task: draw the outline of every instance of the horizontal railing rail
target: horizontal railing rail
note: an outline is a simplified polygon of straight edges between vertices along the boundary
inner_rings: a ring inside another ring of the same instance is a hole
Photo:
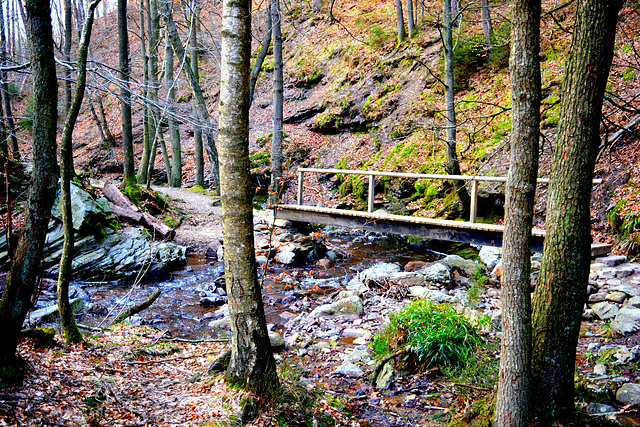
[[[478,182],[506,182],[508,177],[498,177],[466,175],[430,174],[360,170],[329,169],[313,168],[298,168],[298,182],[297,205],[303,205],[304,178],[304,173],[329,174],[342,174],[368,176],[368,194],[367,211],[373,213],[375,192],[375,177],[382,177],[411,178],[418,179],[445,180],[461,180],[470,182],[470,218],[469,222],[475,223],[477,218],[477,206]],[[549,183],[550,178],[537,178],[537,183]],[[603,179],[594,179],[592,184],[601,184]]]

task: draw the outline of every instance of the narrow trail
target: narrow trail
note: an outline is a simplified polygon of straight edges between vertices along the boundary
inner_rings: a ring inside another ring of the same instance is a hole
[[[207,194],[183,188],[176,188],[161,186],[152,186],[153,190],[168,196],[173,204],[184,212],[186,216],[182,223],[176,230],[175,242],[181,245],[187,246],[197,251],[203,249],[211,242],[222,238],[221,211],[221,206],[213,206],[215,199],[211,196]]]

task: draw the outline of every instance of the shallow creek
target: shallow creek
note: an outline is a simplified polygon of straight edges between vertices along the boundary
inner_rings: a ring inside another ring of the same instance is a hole
[[[151,324],[163,330],[168,330],[175,336],[193,339],[217,336],[226,332],[210,328],[208,324],[219,308],[200,305],[202,296],[215,290],[215,282],[223,272],[222,263],[209,260],[200,255],[188,255],[186,268],[173,272],[171,280],[141,284],[132,290],[131,285],[107,284],[79,284],[87,292],[94,307],[80,322],[99,326],[107,314],[115,315],[122,305],[141,302],[157,287],[163,293],[154,304],[132,320]],[[393,238],[349,234],[328,236],[327,241],[349,254],[348,258],[337,262],[332,268],[324,269],[312,265],[301,267],[290,267],[274,264],[270,265],[262,282],[262,289],[267,321],[271,329],[282,331],[287,319],[280,316],[283,311],[296,314],[300,310],[292,309],[292,303],[304,299],[303,310],[312,310],[315,306],[314,299],[342,290],[355,274],[379,262],[394,262],[403,265],[410,261],[431,261],[439,258],[438,254]]]

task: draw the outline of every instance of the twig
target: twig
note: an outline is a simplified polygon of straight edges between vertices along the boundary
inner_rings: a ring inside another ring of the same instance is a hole
[[[101,332],[105,329],[101,328],[94,327],[87,325],[78,323],[77,325],[79,328],[84,329],[95,332]]]
[[[142,418],[142,421],[137,425],[143,425],[147,424],[147,417],[141,412],[131,407],[122,401],[117,394],[107,382],[102,378],[101,382],[108,390],[112,395],[118,404],[119,404],[128,411]]]
[[[120,363],[130,365],[141,365],[158,363],[162,363],[192,358],[199,357],[203,357],[208,355],[218,353],[213,351],[212,351],[202,354],[195,354],[187,356],[177,357],[166,359],[155,360],[143,361],[125,361]]]
[[[492,389],[490,388],[481,387],[467,384],[457,383],[453,383],[454,386],[456,386],[468,388],[480,391],[492,391]]]

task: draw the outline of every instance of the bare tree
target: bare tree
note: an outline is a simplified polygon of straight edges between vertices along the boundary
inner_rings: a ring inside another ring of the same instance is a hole
[[[277,205],[281,190],[283,170],[282,164],[283,160],[282,146],[283,140],[283,69],[281,19],[279,0],[271,0],[272,11],[273,35],[273,60],[274,64],[273,83],[273,126],[271,150],[271,172],[270,195],[269,199],[271,206]]]
[[[120,87],[120,96],[122,128],[122,136],[124,156],[124,173],[123,184],[125,187],[130,186],[134,186],[136,182],[133,149],[132,120],[130,78],[129,55],[129,48],[127,24],[127,0],[117,0],[117,7],[118,26],[119,44],[119,68],[121,80]]]

